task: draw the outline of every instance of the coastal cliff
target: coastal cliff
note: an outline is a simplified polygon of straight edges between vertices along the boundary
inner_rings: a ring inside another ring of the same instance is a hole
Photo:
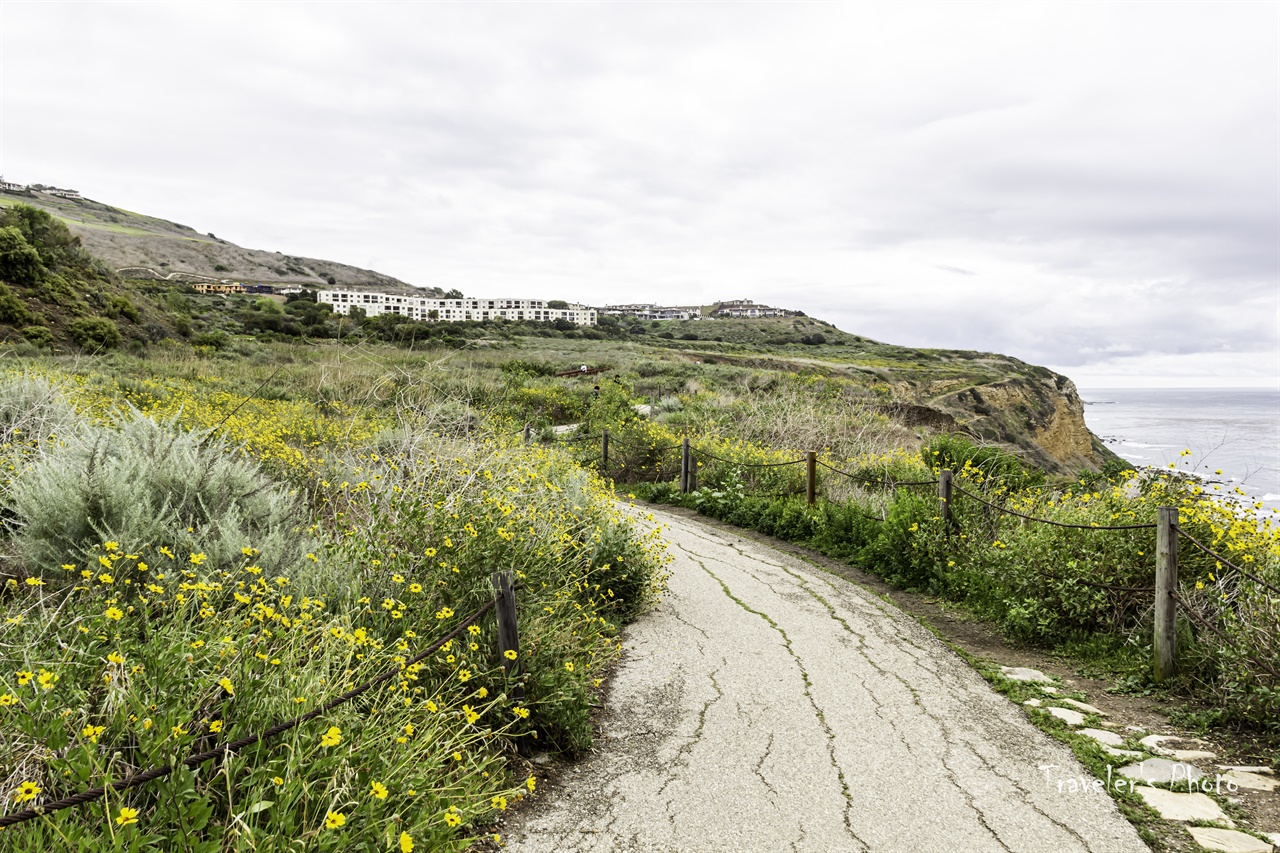
[[[1045,375],[1018,375],[944,394],[927,401],[925,405],[953,418],[958,429],[980,439],[1008,445],[1026,460],[1050,472],[1074,472],[1084,468],[1096,470],[1115,456],[1087,428],[1084,418],[1084,406],[1073,382],[1065,376],[1042,369]]]

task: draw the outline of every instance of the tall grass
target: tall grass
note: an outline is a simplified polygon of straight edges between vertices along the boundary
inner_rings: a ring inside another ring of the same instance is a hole
[[[0,606],[0,808],[13,812],[250,734],[310,709],[381,672],[396,673],[389,682],[272,742],[90,805],[51,814],[3,832],[5,849],[384,850],[400,845],[443,850],[466,850],[511,803],[536,789],[515,747],[577,751],[590,745],[589,704],[605,670],[618,653],[617,630],[658,595],[664,554],[652,535],[639,536],[601,479],[577,468],[557,449],[520,447],[470,431],[441,434],[430,410],[352,403],[385,387],[372,365],[307,356],[284,365],[234,365],[222,376],[217,359],[172,359],[149,376],[130,361],[109,362],[119,373],[95,373],[88,364],[35,367],[66,394],[51,410],[76,412],[69,423],[32,442],[5,487],[8,529]],[[496,569],[518,572],[521,651],[513,682],[502,665],[492,616],[418,665],[407,660],[492,596],[489,577]],[[316,396],[306,380],[340,367],[345,398]],[[433,398],[410,377],[392,399]],[[284,371],[297,371],[297,385],[269,392]]]

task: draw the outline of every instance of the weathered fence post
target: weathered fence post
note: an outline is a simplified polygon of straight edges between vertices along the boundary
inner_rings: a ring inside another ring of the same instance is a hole
[[[1154,679],[1158,684],[1176,675],[1176,602],[1173,597],[1177,587],[1177,534],[1178,512],[1176,507],[1159,507],[1157,511],[1156,542],[1156,566],[1154,628]]]
[[[602,455],[601,464],[601,473],[607,476],[609,449],[609,434],[607,428],[602,431],[602,444],[601,451]]]
[[[939,473],[939,492],[940,514],[945,534],[950,537],[954,527],[954,520],[952,512],[952,488],[953,472],[948,469],[942,469]]]
[[[682,493],[686,493],[690,491],[690,446],[688,437],[684,437],[682,441],[681,469],[680,478],[680,489]]]
[[[512,571],[500,571],[492,574],[491,581],[498,599],[495,609],[497,620],[499,650],[502,658],[502,665],[509,681],[518,675],[519,665],[519,645],[513,579]],[[515,684],[511,691],[512,698],[518,700],[523,698],[524,692],[522,686]],[[507,655],[508,650],[515,653],[514,659]]]
[[[532,434],[531,423],[526,422],[522,431],[524,443],[529,444],[532,438]]]
[[[492,573],[491,582],[498,598],[495,610],[498,633],[498,643],[501,659],[507,682],[510,687],[509,694],[512,701],[519,702],[523,700],[525,695],[523,687],[517,680],[519,676],[519,644],[513,577],[512,571],[501,571]],[[516,743],[519,754],[526,756],[530,754],[530,748],[525,738],[519,738]]]
[[[806,451],[806,475],[807,481],[806,488],[807,504],[812,507],[816,502],[817,487],[816,474],[816,451]]]

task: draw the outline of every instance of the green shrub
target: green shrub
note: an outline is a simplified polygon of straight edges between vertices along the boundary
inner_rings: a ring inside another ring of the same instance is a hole
[[[23,335],[27,340],[40,347],[48,347],[52,345],[54,338],[52,331],[45,326],[42,325],[26,326],[22,330]]]
[[[191,340],[194,347],[204,347],[214,351],[221,351],[229,344],[229,338],[227,334],[219,331],[202,333]]]
[[[124,297],[118,296],[112,296],[107,299],[107,303],[104,312],[105,316],[113,319],[123,317],[136,323],[141,321],[141,316],[138,310],[131,301]]]
[[[9,323],[15,325],[24,325],[33,323],[35,317],[26,304],[8,285],[0,284],[0,322]]]
[[[68,328],[68,332],[73,341],[83,349],[93,351],[115,349],[122,339],[118,328],[112,320],[102,317],[85,317],[73,321]]]
[[[210,566],[229,566],[243,559],[242,549],[251,546],[262,552],[255,558],[262,569],[282,573],[301,565],[312,543],[299,530],[298,502],[221,440],[179,430],[138,415],[127,419],[116,429],[91,425],[44,447],[41,456],[14,480],[6,500],[16,545],[29,573],[52,579],[62,576],[61,565],[94,558],[103,542],[117,541],[129,548],[156,542],[180,551],[179,558],[201,553]]]
[[[15,445],[26,443],[37,445],[52,436],[65,434],[78,423],[78,418],[69,402],[55,385],[42,377],[26,373],[13,373],[0,377],[0,444]]]
[[[42,269],[39,253],[29,244],[20,230],[12,226],[0,227],[0,280],[22,285],[34,285],[38,280]]]

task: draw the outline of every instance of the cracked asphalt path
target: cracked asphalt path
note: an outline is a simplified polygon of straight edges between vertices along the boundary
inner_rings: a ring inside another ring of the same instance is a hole
[[[1003,851],[1144,851],[1148,849],[1104,793],[1059,793],[1039,767],[1055,764],[1054,779],[1087,776],[1066,747],[1049,738],[917,622],[859,587],[759,543],[655,510],[675,557],[668,593],[659,607],[624,631],[626,653],[612,681],[608,716],[596,752],[564,772],[556,796],[515,815],[503,831],[511,851]]]

